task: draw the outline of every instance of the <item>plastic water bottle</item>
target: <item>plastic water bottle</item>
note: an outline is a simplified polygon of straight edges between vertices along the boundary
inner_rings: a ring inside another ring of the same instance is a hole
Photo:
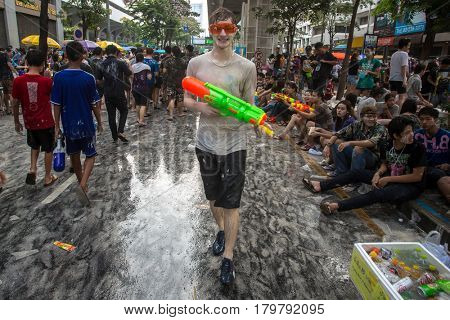
[[[60,172],[64,171],[65,167],[65,150],[63,142],[63,137],[61,136],[57,138],[57,145],[54,151],[53,156],[53,167],[54,171],[59,172]]]

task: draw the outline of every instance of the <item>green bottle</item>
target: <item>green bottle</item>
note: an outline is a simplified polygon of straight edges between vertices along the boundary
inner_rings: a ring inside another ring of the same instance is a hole
[[[419,286],[418,288],[419,294],[425,297],[432,297],[439,293],[437,292],[443,291],[448,294],[450,293],[450,280],[446,280],[442,279],[443,280],[438,280],[434,283]]]

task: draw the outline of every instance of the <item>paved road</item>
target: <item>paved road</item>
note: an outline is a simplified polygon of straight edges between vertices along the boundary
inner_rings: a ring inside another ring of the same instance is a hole
[[[212,256],[210,247],[215,237],[216,230],[205,199],[194,149],[196,116],[191,114],[172,123],[166,122],[163,110],[151,117],[149,127],[139,129],[134,123],[134,114],[129,116],[127,130],[131,143],[114,145],[107,131],[98,137],[99,153],[90,184],[91,208],[82,208],[73,189],[75,185],[67,167],[54,187],[42,188],[42,170],[38,175],[38,185],[34,187],[23,185],[29,164],[29,151],[24,137],[14,132],[11,116],[0,118],[1,156],[0,165],[11,179],[0,198],[0,299],[322,299],[360,299],[349,277],[348,269],[353,243],[382,240],[355,213],[345,213],[329,218],[321,215],[317,207],[324,196],[313,196],[303,189],[300,180],[305,173],[305,160],[289,143],[256,138],[250,129],[246,184],[243,196],[241,225],[235,256],[237,279],[231,288],[223,288],[218,281],[220,258]],[[388,207],[372,207],[368,212],[372,219],[385,233],[384,240],[417,240],[422,236],[405,223],[399,223],[396,211]],[[69,254],[51,244],[56,240],[72,243],[78,248]],[[36,254],[17,260],[12,253],[38,249]]]

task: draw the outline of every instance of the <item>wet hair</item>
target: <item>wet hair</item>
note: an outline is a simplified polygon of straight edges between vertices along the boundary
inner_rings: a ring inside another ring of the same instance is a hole
[[[392,119],[389,123],[387,128],[389,134],[392,139],[394,139],[394,134],[401,135],[401,134],[405,129],[408,125],[412,127],[414,127],[414,123],[409,117],[403,116],[397,116]]]
[[[93,54],[94,55],[101,55],[103,51],[101,47],[96,47],[95,49],[94,47]]]
[[[147,55],[152,55],[154,52],[155,51],[151,48],[146,48],[145,51]]]
[[[194,47],[193,46],[189,44],[190,45],[186,45],[185,47],[187,51],[187,52],[192,53],[194,51]]]
[[[173,46],[171,50],[172,50],[172,54],[176,57],[178,58],[182,56],[182,54],[181,49],[177,46]]]
[[[293,89],[297,92],[298,88],[298,87],[295,82],[291,81],[290,81],[286,83],[286,86]]]
[[[369,49],[373,51],[374,51],[374,47],[370,45],[365,47],[367,48],[365,49]]]
[[[216,23],[220,21],[224,21],[230,19],[231,19],[232,23],[235,24],[237,23],[236,18],[232,11],[229,10],[223,7],[220,7],[213,12],[212,12],[210,16],[209,17],[209,23],[212,24]]]
[[[106,47],[105,52],[108,55],[116,55],[118,52],[119,51],[117,47],[111,44]]]
[[[167,54],[171,54],[172,52],[172,47],[168,46],[167,46],[165,47],[164,48],[164,49],[166,53]]]
[[[349,101],[352,104],[353,108],[356,106],[357,100],[358,98],[356,94],[352,93],[348,93],[345,97],[345,100]]]
[[[355,117],[354,108],[350,101],[346,100],[342,100],[336,105],[336,109],[339,105],[344,105],[346,107],[347,113],[353,117]]]
[[[55,62],[58,62],[59,58],[59,54],[58,53],[54,53],[52,56],[52,60]]]
[[[434,118],[434,119],[438,119],[439,115],[439,111],[432,107],[425,107],[421,109],[418,114],[419,117],[424,116],[430,116]]]
[[[372,105],[365,105],[361,110],[360,115],[361,119],[364,115],[369,114],[377,114],[377,110],[376,106]]]
[[[144,53],[144,48],[140,47],[135,50],[135,54],[140,53]]]
[[[136,62],[142,62],[144,61],[144,57],[143,53],[137,53],[136,56]]]
[[[399,40],[398,47],[399,49],[403,49],[403,48],[407,47],[407,46],[411,41],[410,39],[406,38],[402,38]]]
[[[313,90],[312,93],[314,93],[319,97],[322,99],[324,98],[324,94],[323,91],[317,91]]]
[[[307,47],[306,45],[305,51],[309,51],[313,49],[312,48],[309,44]]]
[[[45,57],[40,50],[31,50],[27,53],[26,57],[26,61],[29,66],[34,66],[36,67],[41,66],[43,65],[45,61]]]
[[[323,47],[323,43],[322,42],[318,42],[317,44],[316,42],[314,46],[316,50],[318,50]]]
[[[382,88],[376,87],[375,87],[371,90],[370,95],[372,97],[376,97],[383,94],[383,92]]]
[[[416,65],[414,69],[414,74],[419,74],[426,69],[426,65],[424,64],[419,63],[419,64]]]
[[[412,99],[406,99],[403,104],[401,109],[400,114],[406,113],[406,112],[414,114],[416,114],[417,110],[417,104],[416,100]]]
[[[387,93],[389,94],[386,94],[384,98],[384,99],[386,103],[389,99],[394,98],[395,98],[395,95],[391,93]]]
[[[70,41],[66,46],[66,54],[69,61],[76,61],[80,60],[83,56],[84,52],[84,48],[83,48],[82,44],[77,41]]]

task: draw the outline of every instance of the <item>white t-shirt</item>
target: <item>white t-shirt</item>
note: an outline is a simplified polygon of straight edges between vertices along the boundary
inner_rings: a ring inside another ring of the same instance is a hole
[[[255,64],[249,60],[234,53],[229,63],[225,66],[220,66],[214,63],[211,58],[211,52],[198,56],[190,60],[187,70],[187,75],[212,84],[249,103],[254,104],[254,95],[257,77]],[[226,155],[238,151],[246,149],[248,124],[239,121],[232,117],[212,116],[208,116],[201,114],[198,127],[196,146],[201,150],[218,155]]]
[[[409,57],[407,52],[399,50],[392,55],[390,65],[390,76],[389,81],[402,81],[404,80],[401,73],[401,67],[404,66],[408,67],[408,61]]]

